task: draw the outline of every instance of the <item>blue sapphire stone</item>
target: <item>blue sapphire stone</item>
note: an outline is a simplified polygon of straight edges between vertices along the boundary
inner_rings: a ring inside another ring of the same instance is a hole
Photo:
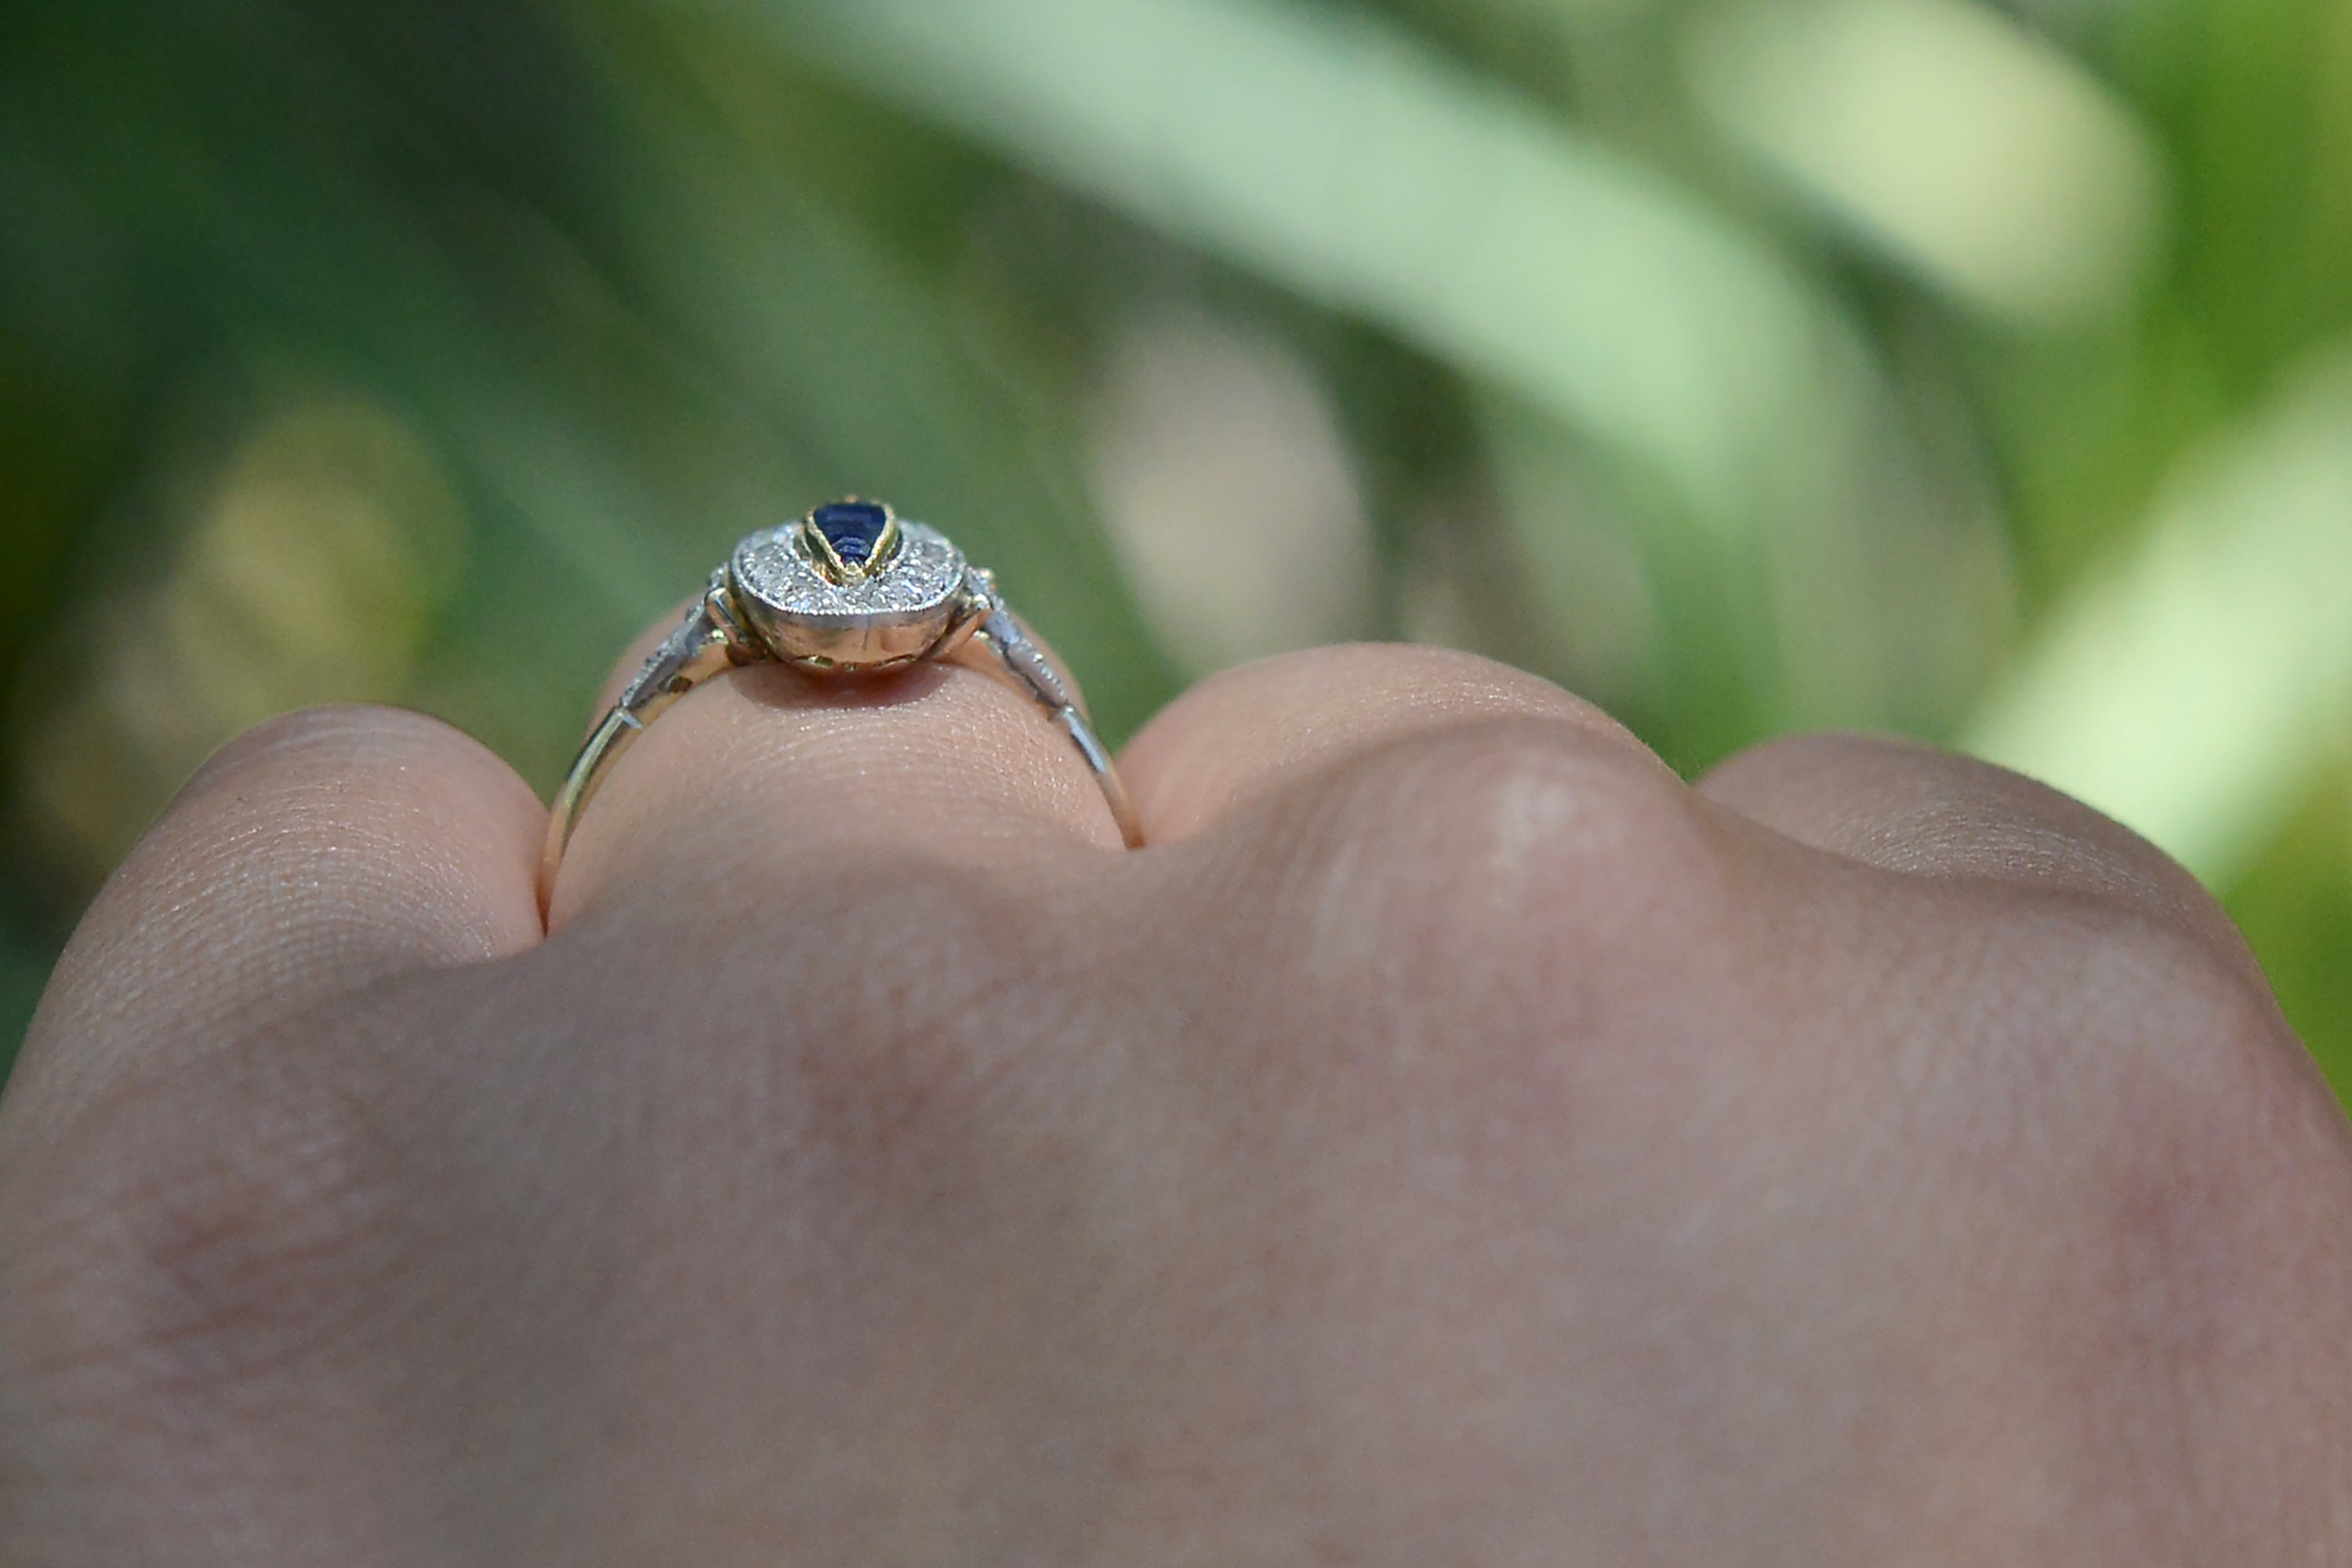
[[[844,563],[860,566],[869,563],[888,523],[888,510],[879,504],[858,501],[843,501],[817,507],[810,517],[813,526],[823,534]]]

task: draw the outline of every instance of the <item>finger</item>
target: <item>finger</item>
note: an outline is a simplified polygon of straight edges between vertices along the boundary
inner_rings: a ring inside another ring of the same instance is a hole
[[[1349,645],[1280,656],[1225,672],[1195,688],[1153,720],[1125,751],[1120,764],[1150,844],[1171,842],[1200,832],[1254,799],[1413,736],[1488,721],[1535,720],[1554,723],[1596,748],[1670,777],[1664,765],[1622,726],[1595,707],[1538,678],[1474,656],[1440,648],[1398,645]]]
[[[1121,847],[1118,829],[1083,757],[1031,698],[961,665],[930,663],[895,672],[862,677],[820,676],[770,663],[738,668],[698,686],[653,722],[610,770],[581,819],[551,890],[550,929],[559,929],[619,885],[658,898],[683,896],[709,904],[714,887],[747,888],[806,858],[902,852],[983,862],[1075,847]]]
[[[2023,886],[2100,899],[2188,931],[2251,969],[2255,961],[2226,912],[2193,875],[2154,845],[2088,806],[2030,778],[1980,761],[1898,739],[1842,734],[1787,738],[1764,743],[1719,765],[1696,786],[1714,801],[1811,847],[1885,869],[1925,876]]]
[[[514,771],[477,742],[434,719],[384,708],[314,709],[269,722],[234,741],[197,772],[101,890],[62,957],[28,1035],[9,1096],[10,1113],[55,1125],[123,1078],[250,1039],[274,1024],[394,975],[510,955],[541,940],[532,875],[546,812]]]

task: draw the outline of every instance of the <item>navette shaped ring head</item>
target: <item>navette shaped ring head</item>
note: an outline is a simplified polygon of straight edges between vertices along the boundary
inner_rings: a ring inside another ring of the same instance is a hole
[[[986,580],[941,533],[921,523],[902,520],[884,503],[852,499],[818,507],[795,522],[752,534],[737,546],[726,579],[746,628],[775,659],[826,670],[880,670],[939,656],[976,627],[993,606]]]

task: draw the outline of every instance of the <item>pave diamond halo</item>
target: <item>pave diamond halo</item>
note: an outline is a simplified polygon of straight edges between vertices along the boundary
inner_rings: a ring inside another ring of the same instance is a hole
[[[984,618],[992,604],[987,583],[943,535],[924,524],[900,519],[883,503],[853,500],[819,507],[796,522],[754,533],[739,545],[727,568],[727,581],[747,628],[773,658],[803,667],[829,670],[878,670],[940,656]]]

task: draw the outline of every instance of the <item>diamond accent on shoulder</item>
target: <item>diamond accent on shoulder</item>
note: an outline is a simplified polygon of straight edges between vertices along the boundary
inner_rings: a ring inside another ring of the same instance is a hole
[[[709,645],[724,636],[702,604],[698,604],[646,661],[623,694],[619,704],[625,710],[637,709],[660,697],[674,694],[685,675]]]

